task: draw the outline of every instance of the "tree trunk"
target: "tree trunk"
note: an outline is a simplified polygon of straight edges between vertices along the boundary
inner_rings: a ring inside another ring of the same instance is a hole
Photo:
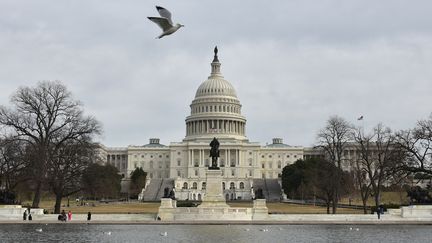
[[[330,202],[328,202],[326,203],[327,209],[327,214],[330,214]]]
[[[368,188],[362,188],[360,193],[361,195],[361,196],[363,207],[364,214],[368,214],[367,209],[367,202],[369,194],[369,190],[366,189]]]
[[[380,204],[380,192],[376,193],[375,194],[375,204],[377,208]]]
[[[362,197],[363,208],[364,214],[368,214],[367,209],[367,199],[363,199]]]
[[[54,213],[57,214],[61,213],[60,212],[61,206],[62,196],[61,194],[57,194],[56,197],[55,205],[54,209]]]
[[[333,194],[332,207],[332,214],[336,214],[338,201],[338,188],[335,188],[335,190]]]
[[[40,201],[41,199],[42,183],[41,181],[37,181],[37,185],[35,191],[34,197],[33,199],[32,208],[38,208],[39,206]]]

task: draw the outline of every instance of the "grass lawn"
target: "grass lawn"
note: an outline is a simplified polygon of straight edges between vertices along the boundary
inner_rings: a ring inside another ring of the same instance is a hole
[[[405,196],[408,194],[405,192],[382,192],[381,195],[381,203],[384,204],[391,204],[408,205],[409,203],[409,198]],[[351,203],[355,205],[362,205],[361,195],[354,195],[353,194]],[[368,200],[367,204],[370,206],[375,206],[375,204],[374,197],[369,197]],[[341,199],[341,203],[348,204],[349,202],[349,197],[348,197]]]
[[[74,213],[85,213],[89,212],[96,213],[115,213],[157,213],[160,203],[154,202],[147,202],[143,203],[134,201],[132,202],[119,202],[101,203],[98,201],[86,201],[89,206],[79,206],[74,200],[70,200],[70,207],[66,207],[67,199],[63,199],[61,209],[67,211],[71,211]],[[267,206],[270,213],[304,214],[326,214],[326,208],[324,207],[308,205],[302,205],[283,203],[268,203]],[[408,204],[409,202],[405,192],[401,193],[397,192],[382,192],[381,202],[385,204],[391,203],[398,204]],[[55,200],[49,197],[41,201],[40,207],[46,209],[50,213],[54,211]],[[336,213],[345,214],[360,214],[364,212],[360,210],[343,208],[339,208]],[[232,207],[252,207],[252,202],[229,202],[228,204]],[[351,203],[354,205],[362,205],[360,196],[353,195]],[[368,201],[368,205],[371,206],[375,205],[374,200],[371,196]],[[341,203],[345,204],[349,204],[349,197],[341,199]],[[24,201],[22,205],[30,205],[32,201]]]
[[[268,206],[269,213],[274,213],[295,214],[327,214],[326,207],[315,206],[311,205],[303,205],[284,203],[276,203],[270,202],[272,203],[267,203],[267,208]],[[362,210],[342,208],[338,208],[337,211],[338,214],[363,214]],[[252,207],[252,202],[237,202],[235,203],[227,203],[232,207]]]

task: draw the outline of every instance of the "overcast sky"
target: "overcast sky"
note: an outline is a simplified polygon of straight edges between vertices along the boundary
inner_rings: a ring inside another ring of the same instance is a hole
[[[364,116],[363,124],[367,129],[381,122],[395,130],[413,127],[416,121],[427,117],[432,111],[432,1],[398,0],[314,0],[248,1],[221,0],[217,1],[190,0],[186,1],[98,0],[0,0],[0,105],[9,105],[10,96],[20,86],[33,86],[40,80],[61,80],[79,101],[83,102],[86,113],[94,116],[103,124],[104,132],[99,141],[108,146],[147,145],[149,137],[159,137],[163,144],[181,141],[185,135],[185,117],[190,114],[189,106],[198,87],[209,75],[214,46],[218,44],[223,76],[232,83],[243,106],[242,113],[247,119],[246,130],[249,140],[263,145],[274,137],[282,137],[287,144],[308,146],[315,143],[317,132],[331,115],[338,115],[357,125],[361,125],[356,118]],[[173,35],[155,40],[161,31],[147,16],[157,16],[155,5],[163,6],[172,12],[173,21],[186,25]]]

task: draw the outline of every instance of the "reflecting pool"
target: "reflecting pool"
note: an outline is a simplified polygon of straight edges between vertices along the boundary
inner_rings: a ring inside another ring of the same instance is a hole
[[[283,242],[411,242],[432,242],[432,226],[424,225],[300,225],[106,225],[66,224],[28,224],[0,225],[0,242],[120,242],[124,243],[129,242],[229,242],[266,242],[270,243]]]

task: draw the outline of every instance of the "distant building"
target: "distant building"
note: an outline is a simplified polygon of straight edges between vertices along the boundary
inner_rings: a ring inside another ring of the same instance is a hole
[[[191,111],[190,115],[186,117],[186,135],[182,142],[172,142],[168,145],[164,145],[156,138],[151,138],[149,144],[141,146],[130,146],[119,148],[114,148],[101,146],[101,155],[105,157],[105,162],[116,166],[127,182],[131,172],[141,166],[148,174],[148,181],[144,195],[144,200],[159,200],[164,187],[174,187],[176,197],[182,200],[200,200],[205,193],[205,172],[211,161],[209,157],[209,143],[215,137],[220,141],[220,157],[218,162],[223,174],[223,187],[226,198],[230,200],[239,199],[247,200],[253,197],[254,190],[263,189],[267,198],[279,199],[281,189],[277,181],[284,167],[306,157],[323,156],[319,150],[284,144],[282,138],[274,138],[271,144],[263,146],[256,142],[250,142],[246,135],[246,119],[241,112],[242,106],[234,88],[229,81],[225,80],[220,71],[221,64],[216,53],[211,65],[211,75],[198,87],[195,97],[190,105]],[[126,190],[126,184],[122,190]]]

